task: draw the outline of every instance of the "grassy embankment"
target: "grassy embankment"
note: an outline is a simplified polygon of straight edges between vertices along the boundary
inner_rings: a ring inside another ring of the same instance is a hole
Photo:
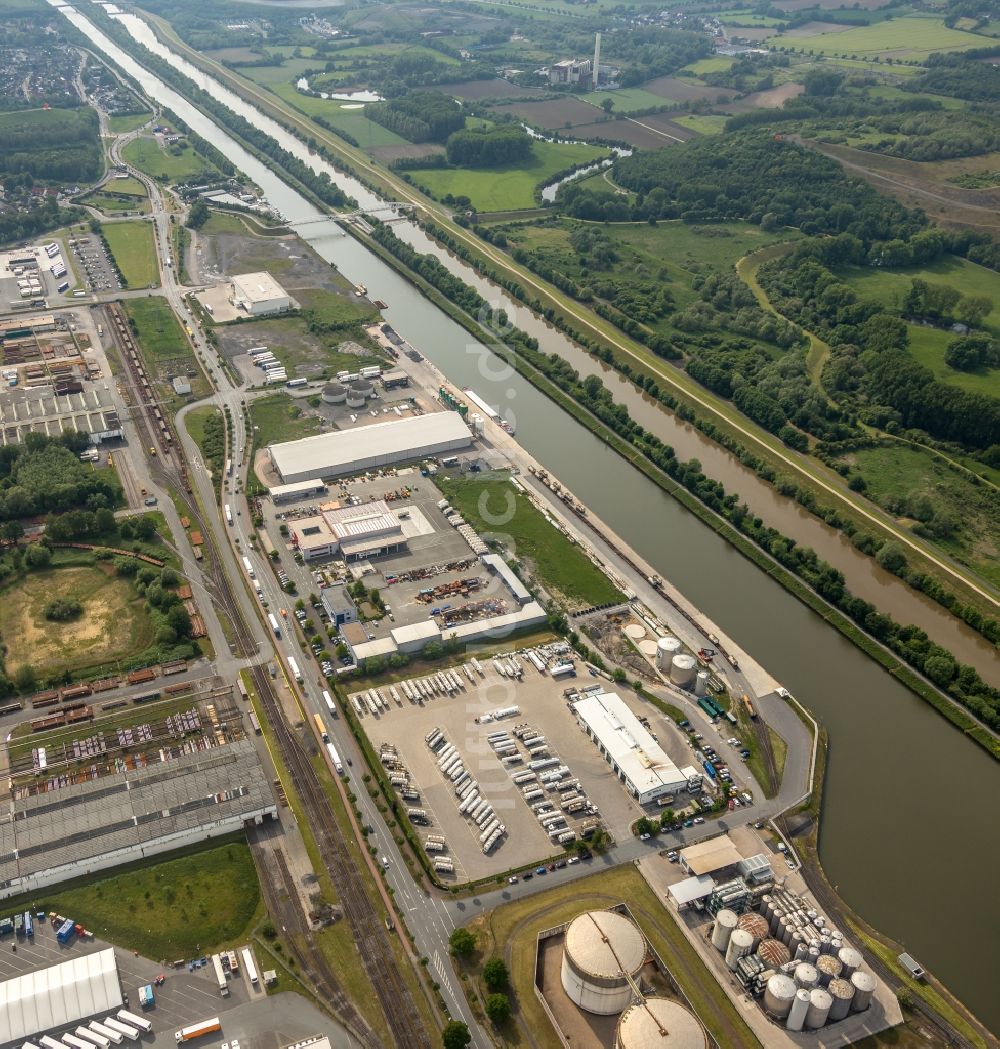
[[[123,152],[124,159],[132,166],[152,178],[163,181],[176,181],[205,176],[217,176],[219,172],[215,165],[202,156],[186,141],[163,147],[152,137],[141,136],[128,143]]]
[[[152,119],[153,114],[149,112],[139,113],[140,114],[113,115],[108,118],[108,126],[110,131],[114,134],[123,134],[137,129],[147,122]]]
[[[153,228],[147,221],[106,223],[103,227],[103,232],[113,255],[130,288],[142,288],[154,286],[159,282],[159,275]]]
[[[303,415],[303,407],[283,393],[276,393],[250,401],[251,420],[255,428],[254,440],[256,447],[263,447],[273,442],[293,440],[314,435],[320,431],[319,420],[311,415]]]

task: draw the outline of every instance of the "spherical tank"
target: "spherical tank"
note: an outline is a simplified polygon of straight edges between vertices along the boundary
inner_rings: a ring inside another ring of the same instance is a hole
[[[724,908],[717,913],[712,933],[712,945],[721,952],[726,952],[732,932],[737,927],[738,917],[734,911]]]
[[[640,624],[632,622],[634,623],[628,623],[624,628],[624,633],[633,640],[637,641],[646,636],[646,629]]]
[[[846,980],[850,980],[854,973],[861,965],[863,960],[860,952],[851,947],[843,947],[838,956],[843,966],[842,976]]]
[[[694,691],[696,696],[704,696],[707,694],[709,677],[708,673],[704,671],[699,671],[696,677]]]
[[[623,1014],[618,1025],[615,1044],[616,1049],[704,1049],[707,1045],[707,1035],[695,1015],[676,1002],[663,998],[651,997],[639,1004],[633,1004]]]
[[[852,976],[850,981],[855,988],[855,992],[852,1004],[852,1012],[858,1012],[866,1010],[870,1005],[876,985],[875,978],[868,972],[857,970]]]
[[[669,674],[671,682],[682,688],[688,688],[695,682],[697,671],[697,663],[694,657],[686,653],[677,653],[671,661]]]
[[[810,990],[810,1002],[805,1021],[805,1026],[812,1030],[819,1029],[827,1023],[832,1002],[832,997],[825,988],[817,987]]]
[[[744,930],[737,928],[731,934],[725,957],[726,964],[730,970],[735,971],[738,959],[752,952],[753,945],[753,936]]]
[[[804,989],[797,989],[786,1023],[786,1029],[797,1033],[803,1029],[810,1002],[810,992]]]
[[[321,398],[324,402],[332,404],[345,403],[348,393],[347,387],[340,383],[333,382],[326,385],[323,389],[321,394]]]
[[[663,671],[669,671],[673,657],[681,651],[681,644],[679,640],[670,636],[663,636],[658,639],[657,644],[657,651],[656,662],[657,668]]]
[[[789,949],[778,940],[768,938],[763,940],[759,945],[757,953],[766,967],[777,969],[782,965],[790,960]]]
[[[788,1015],[796,995],[797,989],[793,980],[786,975],[778,973],[771,977],[766,984],[763,1001],[766,1011],[772,1016],[783,1019]]]
[[[835,1022],[843,1019],[849,1014],[855,990],[853,984],[841,978],[834,978],[828,986],[827,990],[833,1000],[828,1018],[829,1022]]]
[[[816,964],[817,970],[819,974],[819,981],[821,986],[827,986],[831,980],[839,976],[843,967],[839,959],[835,955],[825,954],[820,956]]]
[[[753,940],[753,947],[755,950],[759,943],[768,936],[769,930],[767,922],[761,915],[754,912],[747,912],[739,917],[737,927],[751,933]]]
[[[808,962],[802,962],[796,967],[795,974],[795,982],[798,986],[808,989],[815,987],[818,981],[818,974],[815,966]]]
[[[629,918],[611,911],[589,911],[577,916],[566,928],[561,973],[563,987],[570,999],[583,1010],[600,1015],[611,1015],[622,1012],[631,1001],[632,993],[629,978],[635,979],[641,968],[646,954],[646,944],[641,932]]]

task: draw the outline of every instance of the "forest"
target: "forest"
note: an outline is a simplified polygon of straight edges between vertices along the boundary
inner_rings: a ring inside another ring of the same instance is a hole
[[[369,118],[413,143],[430,142],[444,144],[452,133],[462,130],[465,126],[465,115],[450,97],[435,91],[410,93],[383,103],[376,103],[367,107],[366,114]]]
[[[24,110],[0,114],[0,175],[29,174],[35,179],[73,184],[82,184],[96,179],[102,171],[97,112],[90,108],[83,107],[74,109]]]
[[[448,138],[446,147],[448,163],[457,166],[476,168],[489,168],[520,163],[528,159],[532,151],[531,139],[525,130],[516,124],[508,123],[496,127],[458,131]]]
[[[989,63],[973,60],[969,55],[957,54],[934,54],[926,61],[927,71],[917,76],[904,80],[902,89],[914,93],[927,92],[971,101],[996,103],[1000,98],[1000,67]]]

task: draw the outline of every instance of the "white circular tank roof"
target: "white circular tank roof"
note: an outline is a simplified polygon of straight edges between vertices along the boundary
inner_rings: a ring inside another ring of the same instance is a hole
[[[638,642],[638,647],[642,653],[648,656],[655,656],[657,649],[657,644],[652,639],[646,638]]]
[[[619,1021],[616,1045],[621,1049],[703,1049],[707,1043],[706,1035],[700,1023],[691,1012],[679,1004],[668,999],[652,997],[641,1004],[631,1005]]]
[[[679,650],[681,646],[679,640],[671,636],[661,636],[658,641],[658,647],[665,652],[675,652]]]
[[[647,951],[643,935],[629,918],[610,911],[588,911],[578,916],[569,925],[565,934],[564,951],[579,971],[589,975],[614,978],[624,972],[634,976],[641,967]]]
[[[624,627],[624,631],[631,639],[638,640],[645,637],[646,631],[644,627],[637,623],[629,623]]]

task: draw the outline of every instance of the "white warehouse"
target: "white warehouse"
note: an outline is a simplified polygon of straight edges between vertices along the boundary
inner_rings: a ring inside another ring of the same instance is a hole
[[[269,273],[263,271],[235,276],[231,279],[229,297],[233,306],[251,316],[261,316],[288,311],[291,307],[291,298]]]
[[[407,460],[412,460],[468,447],[472,442],[472,434],[458,412],[441,412],[400,418],[344,431],[338,431],[269,446],[269,452],[272,464],[284,483],[289,484],[316,477],[325,478],[353,474]]]
[[[666,794],[675,794],[687,788],[687,779],[617,694],[597,693],[588,696],[572,705],[578,720],[631,794],[642,804],[647,804]]]

